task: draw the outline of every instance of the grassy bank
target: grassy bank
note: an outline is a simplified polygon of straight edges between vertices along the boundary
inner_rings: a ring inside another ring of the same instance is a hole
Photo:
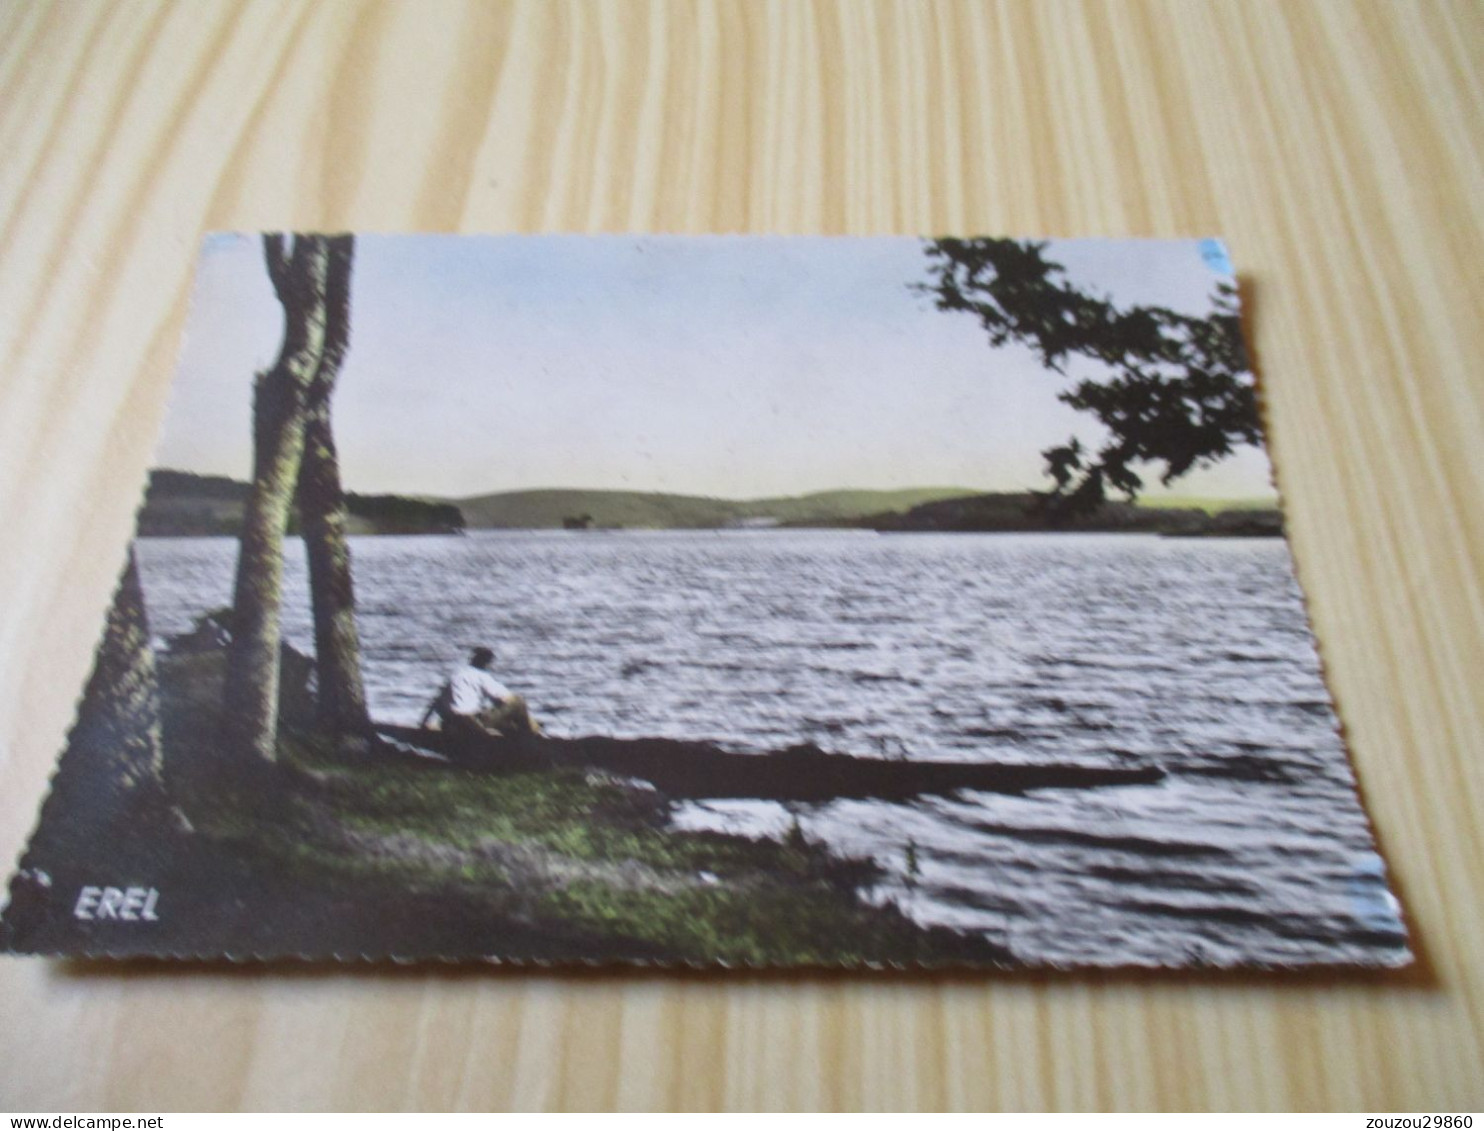
[[[876,876],[871,862],[843,860],[797,834],[775,841],[673,829],[668,798],[643,785],[573,768],[507,773],[463,769],[389,750],[343,752],[314,729],[303,695],[286,694],[279,766],[248,781],[223,771],[214,739],[220,690],[220,656],[165,657],[161,666],[168,785],[194,827],[170,877],[178,907],[187,888],[195,895],[184,952],[211,949],[214,935],[246,935],[251,953],[352,951],[372,955],[493,955],[536,960],[605,959],[771,965],[1003,962],[1004,952],[980,939],[918,927],[892,907],[871,906],[857,893]]]

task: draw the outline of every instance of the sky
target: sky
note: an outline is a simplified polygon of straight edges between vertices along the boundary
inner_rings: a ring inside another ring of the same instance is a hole
[[[1047,370],[1023,347],[992,348],[973,316],[936,311],[911,285],[926,279],[923,241],[910,238],[471,236],[360,236],[353,261],[351,346],[334,395],[334,426],[347,490],[452,497],[544,487],[620,489],[748,498],[842,488],[963,487],[987,490],[1044,489],[1040,451],[1076,435],[1096,443],[1099,426],[1055,399],[1071,379]],[[184,346],[155,466],[247,478],[251,463],[250,408],[254,372],[272,365],[284,326],[255,235],[215,234],[203,243]],[[1074,279],[1125,303],[1152,303],[1203,314],[1216,284],[1230,277],[1224,254],[1208,241],[1087,241],[1053,241],[1050,254]],[[1272,495],[1264,453],[1245,448],[1216,467],[1181,479],[1171,492],[1186,497],[1243,498]]]

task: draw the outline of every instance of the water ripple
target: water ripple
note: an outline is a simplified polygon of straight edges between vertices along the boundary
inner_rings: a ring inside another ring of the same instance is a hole
[[[1020,798],[969,793],[902,804],[850,802],[790,810],[765,802],[694,803],[680,809],[680,824],[781,837],[794,823],[843,851],[876,859],[886,877],[871,894],[924,921],[986,932],[1030,961],[1095,963],[1394,962],[1403,944],[1322,682],[1285,545],[1277,541],[1171,540],[1133,536],[864,536],[854,532],[489,533],[462,538],[353,539],[368,692],[378,718],[414,722],[449,667],[476,642],[495,647],[501,677],[526,696],[555,733],[714,739],[740,751],[764,751],[804,740],[857,755],[968,760],[1117,762],[1155,758],[1172,772],[1160,787],[1038,792]],[[146,540],[139,551],[154,629],[167,634],[229,601],[236,543],[223,539]],[[312,642],[301,549],[293,543],[287,564],[286,636],[306,651]]]

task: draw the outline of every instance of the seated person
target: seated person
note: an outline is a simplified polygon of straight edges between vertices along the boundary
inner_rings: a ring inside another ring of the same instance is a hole
[[[507,687],[489,671],[495,656],[489,648],[481,646],[474,649],[467,664],[460,667],[452,674],[429,705],[420,725],[426,728],[435,714],[440,718],[442,728],[454,741],[540,733],[540,728],[532,719],[525,701]]]

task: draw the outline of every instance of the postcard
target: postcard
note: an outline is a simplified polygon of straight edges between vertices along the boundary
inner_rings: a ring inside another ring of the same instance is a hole
[[[1227,250],[1218,240],[335,235],[213,234],[204,243],[173,397],[89,682],[0,923],[0,944],[15,953],[61,956],[451,960],[721,967],[1390,967],[1410,961],[1409,938],[1357,791],[1286,544]]]

